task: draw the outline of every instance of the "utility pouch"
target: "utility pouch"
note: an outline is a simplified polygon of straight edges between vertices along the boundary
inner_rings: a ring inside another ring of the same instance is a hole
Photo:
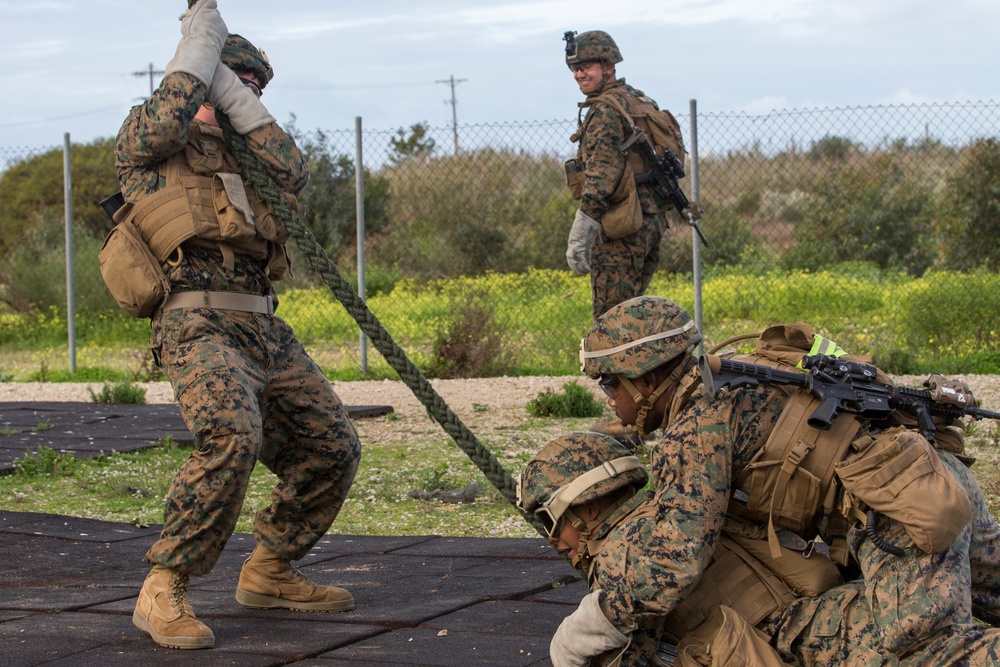
[[[626,162],[622,177],[615,191],[609,199],[609,205],[601,220],[602,229],[605,235],[612,239],[618,239],[637,232],[642,226],[643,221],[641,205],[639,199],[632,166]]]
[[[965,490],[944,466],[928,441],[917,432],[898,427],[870,436],[863,436],[852,443],[852,451],[836,470],[850,501],[859,501],[868,507],[900,522],[917,547],[926,553],[937,553],[951,545],[972,518],[972,507]]]
[[[212,185],[212,195],[215,209],[218,219],[218,226],[221,239],[232,242],[246,241],[255,237],[254,216],[244,185],[241,178],[238,174],[228,173],[217,173],[213,176]],[[199,238],[206,238],[199,233]]]
[[[763,633],[756,629],[742,616],[728,606],[720,605],[713,612],[711,618],[700,627],[685,636],[677,646],[677,657],[674,663],[675,667],[744,667],[751,665],[758,667],[782,667],[786,665]]]
[[[829,557],[815,550],[811,542],[805,551],[781,546],[782,557],[776,559],[771,557],[771,551],[767,539],[757,539],[736,535],[728,535],[739,545],[765,565],[796,593],[805,597],[815,597],[836,586],[844,583],[840,570]]]
[[[574,200],[580,200],[582,196],[582,188],[584,180],[583,168],[579,163],[577,159],[573,158],[564,162],[564,166],[567,185]]]
[[[98,257],[102,276],[110,292],[121,308],[134,317],[148,317],[169,292],[169,283],[159,263],[143,240],[137,228],[131,222],[125,221],[116,225],[108,235]]]

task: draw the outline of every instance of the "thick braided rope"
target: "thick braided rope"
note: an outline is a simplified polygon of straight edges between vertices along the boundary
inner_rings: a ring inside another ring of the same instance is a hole
[[[224,133],[226,142],[232,149],[244,173],[255,189],[284,224],[313,270],[317,272],[381,354],[426,408],[433,419],[438,422],[504,497],[516,508],[516,482],[493,455],[462,422],[395,341],[316,241],[298,214],[281,194],[275,182],[264,170],[260,162],[250,149],[245,138],[236,131],[224,114],[217,111],[217,118]],[[545,531],[534,516],[520,513],[544,537]]]
[[[321,276],[326,284],[378,350],[434,418],[504,497],[544,537],[546,532],[534,515],[525,514],[516,505],[516,483],[489,450],[483,445],[450,408],[399,346],[353,288],[344,278],[322,247],[317,243],[297,212],[282,195],[278,187],[249,148],[245,138],[235,130],[227,117],[217,110],[216,117],[224,134],[227,145],[231,147],[244,173],[259,194],[283,223],[312,268]],[[188,0],[188,7],[192,6],[197,0]]]

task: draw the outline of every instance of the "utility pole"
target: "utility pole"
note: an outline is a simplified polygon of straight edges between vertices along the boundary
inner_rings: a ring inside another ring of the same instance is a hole
[[[133,76],[138,77],[148,76],[149,78],[150,98],[153,94],[154,90],[154,76],[166,74],[165,72],[154,68],[154,64],[150,63],[147,70],[136,71],[132,73]]]
[[[437,80],[436,83],[446,83],[450,84],[451,95],[450,102],[452,108],[453,126],[454,150],[456,156],[459,152],[459,144],[457,128],[457,109],[456,111],[457,102],[455,92],[456,84],[467,81],[466,79],[456,79],[451,74],[448,80]]]

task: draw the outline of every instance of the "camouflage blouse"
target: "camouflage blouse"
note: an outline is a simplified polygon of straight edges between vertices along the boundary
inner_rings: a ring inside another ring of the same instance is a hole
[[[712,401],[700,387],[654,445],[651,454],[652,479],[656,508],[655,519],[621,520],[613,526],[592,568],[591,588],[605,590],[601,608],[619,631],[632,635],[632,642],[621,665],[644,664],[664,618],[684,599],[705,572],[724,524],[731,482],[765,443],[785,404],[773,388],[744,388],[718,395]]]
[[[165,186],[165,182],[158,173],[158,164],[185,148],[190,124],[197,121],[193,118],[206,99],[207,91],[203,83],[186,73],[174,73],[166,76],[150,98],[141,105],[133,107],[118,133],[115,151],[116,166],[125,200],[133,203]],[[249,146],[281,189],[297,195],[306,187],[309,175],[304,157],[291,136],[274,122],[247,133],[246,138]]]
[[[601,221],[608,206],[608,201],[616,189],[625,169],[626,156],[620,150],[630,131],[628,121],[606,103],[591,105],[581,125],[580,154],[584,167],[584,182],[582,187],[581,210],[595,220]],[[643,92],[631,87],[621,78],[609,86],[589,95],[587,101],[609,92],[614,93],[630,113],[629,97],[645,96]],[[644,214],[656,214],[659,210],[649,185],[639,184],[637,189]]]

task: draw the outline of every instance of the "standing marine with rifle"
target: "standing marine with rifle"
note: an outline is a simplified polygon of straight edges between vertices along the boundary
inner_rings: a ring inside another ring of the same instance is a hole
[[[580,346],[582,371],[598,382],[623,424],[636,426],[641,435],[661,431],[650,447],[652,495],[635,495],[646,481],[625,449],[594,432],[560,439],[543,448],[522,472],[521,509],[539,516],[556,546],[586,572],[591,591],[555,634],[549,652],[556,667],[589,665],[600,654],[600,664],[646,665],[661,638],[678,645],[679,664],[920,665],[1000,664],[1000,526],[988,509],[964,451],[960,419],[999,418],[1000,414],[979,408],[962,382],[931,375],[927,390],[894,387],[888,377],[802,324],[772,326],[758,335],[753,355],[706,357],[700,367],[692,353],[702,338],[689,314],[667,299],[644,295],[619,304],[597,319]]]
[[[362,454],[357,434],[337,394],[286,323],[274,315],[275,293],[272,284],[288,269],[284,245],[289,233],[256,191],[237,162],[215,115],[223,112],[291,204],[309,181],[307,166],[292,137],[277,124],[259,98],[274,74],[266,55],[243,37],[229,33],[214,0],[197,0],[181,17],[181,40],[157,90],[145,103],[132,109],[117,136],[116,165],[126,203],[114,213],[116,225],[100,254],[103,277],[120,305],[134,316],[151,318],[151,349],[171,382],[186,424],[195,437],[195,450],[179,470],[167,494],[162,533],[145,557],[153,566],[139,593],[132,622],[164,647],[191,649],[214,647],[214,632],[197,618],[187,598],[189,578],[211,572],[235,528],[255,463],[263,463],[279,479],[269,505],[256,512],[252,531],[258,545],[244,564],[236,587],[236,601],[251,608],[333,612],[353,609],[354,601],[348,590],[309,582],[290,562],[304,557],[329,528],[343,506]]]
[[[679,125],[670,112],[660,109],[655,101],[616,76],[615,65],[624,60],[615,42],[605,31],[592,31],[581,33],[565,32],[566,62],[586,99],[579,104],[582,117],[572,141],[579,143],[577,158],[566,162],[567,184],[580,205],[569,233],[566,256],[569,267],[579,274],[590,273],[593,298],[593,315],[595,319],[611,307],[630,298],[644,294],[659,263],[660,246],[669,209],[676,209],[694,226],[701,215],[697,206],[691,206],[676,182],[684,176],[683,164],[686,154]]]

